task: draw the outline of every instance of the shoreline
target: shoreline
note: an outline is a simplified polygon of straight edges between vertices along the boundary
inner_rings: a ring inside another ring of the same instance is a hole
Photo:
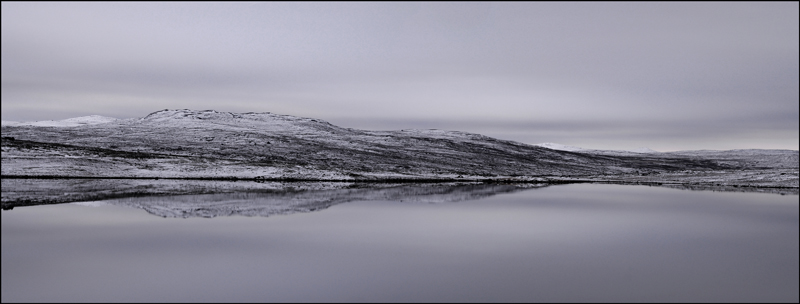
[[[646,179],[639,176],[568,176],[564,177],[554,176],[523,176],[492,178],[424,178],[366,178],[332,179],[285,177],[245,177],[225,176],[213,177],[209,176],[203,177],[173,177],[135,176],[79,176],[57,175],[0,175],[0,179],[76,179],[117,180],[187,180],[210,181],[241,181],[264,182],[322,182],[345,183],[470,183],[535,183],[558,184],[583,183],[599,183],[645,185],[659,186],[664,185],[706,185],[751,188],[800,189],[800,186],[760,185],[750,184],[754,181],[688,181],[655,179],[651,177]],[[683,178],[691,178],[696,176],[689,176]]]
[[[417,189],[446,189],[454,187],[510,187],[519,190],[569,184],[602,184],[659,187],[683,190],[727,192],[762,193],[785,195],[800,195],[800,188],[788,186],[733,184],[724,184],[717,182],[622,180],[607,178],[521,179],[489,179],[481,180],[459,179],[367,179],[337,180],[278,178],[269,179],[204,177],[138,177],[54,176],[4,175],[0,178],[2,182],[2,210],[11,210],[16,207],[93,201],[131,197],[185,195],[200,195],[230,193],[279,193],[288,194],[305,192],[314,193],[323,193],[327,191],[382,191],[388,189],[412,188]]]

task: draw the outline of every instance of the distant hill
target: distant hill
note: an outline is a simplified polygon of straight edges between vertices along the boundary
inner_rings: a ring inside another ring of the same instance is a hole
[[[47,124],[37,123],[4,123],[2,127],[2,176],[210,178],[333,180],[514,180],[518,181],[569,180],[623,180],[634,177],[662,175],[684,175],[688,172],[741,172],[759,170],[784,177],[767,179],[781,186],[797,184],[798,150],[776,150],[687,151],[664,153],[641,153],[646,151],[611,153],[600,150],[578,150],[568,151],[504,140],[458,131],[424,130],[372,131],[338,127],[322,120],[269,113],[232,113],[209,110],[199,111],[182,109],[157,111],[142,118],[118,119],[91,116]]]
[[[48,120],[48,121],[23,122],[7,121],[2,121],[2,126],[41,126],[64,127],[87,125],[101,124],[111,122],[117,120],[116,118],[108,117],[97,115],[89,115],[91,116],[86,116],[66,119],[57,121]]]

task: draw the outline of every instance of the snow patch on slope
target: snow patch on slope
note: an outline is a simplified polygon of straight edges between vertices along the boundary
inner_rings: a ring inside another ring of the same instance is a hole
[[[23,122],[9,121],[2,121],[2,126],[29,126],[52,127],[70,127],[86,125],[92,125],[108,123],[118,120],[117,118],[108,117],[97,115],[86,116],[78,117],[55,121],[51,120],[43,121]]]
[[[16,126],[20,124],[20,122],[14,121],[8,121],[2,120],[1,122],[0,120],[0,125],[5,126]]]
[[[533,146],[537,146],[547,148],[554,150],[567,151],[575,152],[582,151],[586,151],[587,149],[582,148],[578,147],[565,145],[554,143],[539,143],[541,144],[536,144]]]

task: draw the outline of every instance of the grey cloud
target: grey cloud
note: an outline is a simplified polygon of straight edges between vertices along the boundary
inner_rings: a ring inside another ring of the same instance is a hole
[[[757,126],[771,123],[774,114],[798,114],[800,55],[798,3],[349,3],[38,3],[2,2],[2,100],[4,120],[60,119],[79,115],[140,116],[162,108],[210,108],[226,111],[269,111],[331,120],[420,122],[425,121],[495,121],[557,122],[578,136],[618,122],[661,121],[666,129],[680,130],[692,124],[697,137],[726,133],[732,143],[739,137],[715,129],[742,120]],[[796,123],[784,123],[765,134],[796,134]],[[505,134],[519,141],[529,141],[522,125]],[[783,147],[797,148],[796,142],[782,135]],[[618,137],[629,133],[608,131],[604,136]],[[691,132],[670,133],[690,136]]]

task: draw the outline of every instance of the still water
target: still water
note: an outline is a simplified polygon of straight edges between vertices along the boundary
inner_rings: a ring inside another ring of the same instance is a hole
[[[552,186],[455,199],[440,199],[436,202],[395,197],[391,200],[355,199],[313,208],[280,208],[254,216],[235,211],[278,202],[237,194],[218,194],[211,199],[202,196],[142,197],[87,203],[31,206],[2,211],[2,301],[108,301],[343,302],[364,301],[509,302],[644,301],[798,302],[799,268],[798,196],[794,195],[693,191],[641,186],[581,184]],[[203,206],[199,217],[180,209],[195,201]],[[226,212],[219,214],[220,200]]]

